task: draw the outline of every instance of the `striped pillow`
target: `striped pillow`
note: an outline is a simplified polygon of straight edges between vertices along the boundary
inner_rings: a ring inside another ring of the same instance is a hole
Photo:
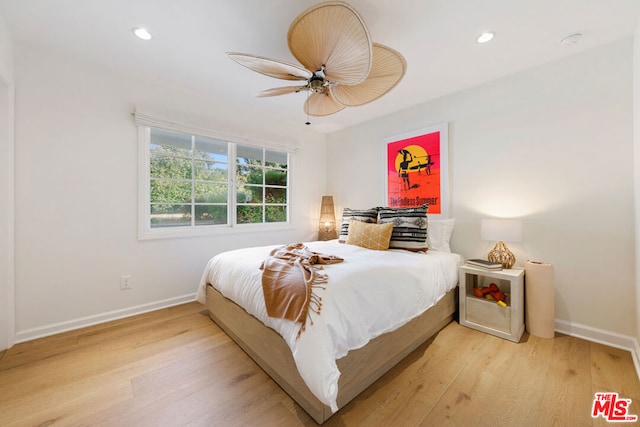
[[[428,206],[426,204],[421,207],[411,208],[379,208],[380,223],[393,223],[394,227],[389,246],[390,249],[405,249],[415,251],[424,251],[428,250],[427,235],[428,228],[427,213]]]
[[[377,223],[378,215],[378,208],[374,208],[362,210],[352,209],[348,208],[344,208],[343,210],[341,226],[339,240],[343,244],[346,240],[348,235],[349,225],[350,220],[355,220],[367,223]]]

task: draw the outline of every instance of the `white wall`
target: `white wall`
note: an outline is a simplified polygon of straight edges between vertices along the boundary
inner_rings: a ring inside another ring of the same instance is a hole
[[[2,16],[0,14],[0,350],[10,347],[14,341],[15,330],[14,319],[14,230],[13,226],[14,210],[14,90],[12,38]]]
[[[634,269],[632,66],[633,48],[629,39],[468,90],[331,135],[326,138],[304,131],[289,132],[259,119],[235,120],[238,114],[192,92],[142,76],[134,80],[109,69],[22,45],[14,46],[15,60],[0,55],[0,68],[13,62],[16,90],[15,167],[16,203],[15,249],[16,329],[19,341],[164,301],[177,301],[193,293],[207,259],[218,252],[236,247],[314,239],[321,194],[333,194],[338,207],[372,207],[384,203],[383,138],[444,121],[450,123],[451,216],[458,218],[452,248],[468,257],[484,255],[492,245],[479,240],[479,218],[496,215],[518,215],[524,219],[524,242],[512,246],[520,264],[527,258],[553,262],[556,267],[556,317],[559,321],[633,337],[639,336]],[[296,142],[302,147],[296,157],[293,181],[294,227],[287,232],[148,241],[136,240],[137,186],[136,132],[129,114],[134,104],[164,110],[175,117],[193,117],[229,133]],[[119,291],[119,276],[133,274],[134,290]],[[0,261],[11,256],[10,245],[0,246]],[[12,178],[0,178],[0,185],[7,185]],[[501,173],[509,179],[495,179]]]
[[[362,125],[332,134],[328,137],[328,192],[333,194],[339,209],[345,206],[363,208],[384,204],[383,138],[442,122],[449,122],[450,216],[457,219],[451,247],[467,257],[484,257],[494,243],[479,240],[480,218],[495,216],[515,216],[523,218],[523,243],[510,245],[521,267],[527,258],[554,263],[556,270],[555,290],[556,318],[565,327],[577,326],[596,333],[603,331],[628,337],[637,337],[634,261],[632,81],[632,39],[627,39],[454,94]]]
[[[309,132],[280,129],[276,123],[261,123],[259,118],[246,119],[237,111],[229,111],[211,99],[144,76],[134,79],[120,75],[116,71],[88,63],[79,58],[65,57],[17,43],[15,47],[16,115],[16,326],[18,341],[131,312],[137,309],[157,306],[158,302],[179,302],[193,297],[207,260],[218,252],[243,246],[282,243],[313,239],[316,234],[321,200],[326,179],[326,137]],[[293,227],[289,230],[147,241],[137,241],[137,135],[131,114],[134,105],[142,105],[155,111],[166,111],[170,119],[181,117],[188,121],[238,135],[298,144],[300,148],[293,160],[292,177]],[[120,275],[133,275],[133,290],[119,290]]]
[[[634,64],[633,68],[634,74],[634,85],[633,89],[634,99],[634,116],[633,120],[634,128],[634,168],[635,234],[635,255],[636,275],[635,277],[636,285],[636,369],[640,372],[640,332],[640,20],[634,33],[634,53],[633,51]]]

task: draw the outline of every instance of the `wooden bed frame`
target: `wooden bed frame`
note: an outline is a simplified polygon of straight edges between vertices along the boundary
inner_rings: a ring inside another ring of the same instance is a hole
[[[329,407],[318,400],[310,391],[299,374],[290,349],[282,337],[211,286],[207,284],[206,303],[211,319],[222,329],[320,425],[333,415]],[[337,362],[341,375],[338,383],[339,389],[337,400],[338,408],[343,407],[419,346],[430,338],[453,320],[457,307],[457,287],[447,293],[437,304],[418,317],[396,330],[380,336],[372,340],[364,347],[351,351]]]

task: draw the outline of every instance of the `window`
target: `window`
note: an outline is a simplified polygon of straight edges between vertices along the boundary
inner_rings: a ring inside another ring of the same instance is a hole
[[[231,141],[144,126],[141,130],[141,145],[144,161],[142,191],[144,201],[141,206],[141,238],[202,234],[223,228],[242,227],[248,224],[288,224],[289,200],[289,153],[259,146],[240,144]]]
[[[236,213],[237,223],[260,223],[287,222],[288,157],[286,153],[254,147],[238,145],[236,149],[236,185],[235,189],[236,199]]]

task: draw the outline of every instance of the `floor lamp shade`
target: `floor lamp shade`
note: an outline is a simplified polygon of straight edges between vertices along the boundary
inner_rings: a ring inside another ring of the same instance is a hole
[[[323,196],[322,199],[319,226],[319,231],[318,240],[329,240],[337,238],[336,223],[334,204],[332,196]]]

